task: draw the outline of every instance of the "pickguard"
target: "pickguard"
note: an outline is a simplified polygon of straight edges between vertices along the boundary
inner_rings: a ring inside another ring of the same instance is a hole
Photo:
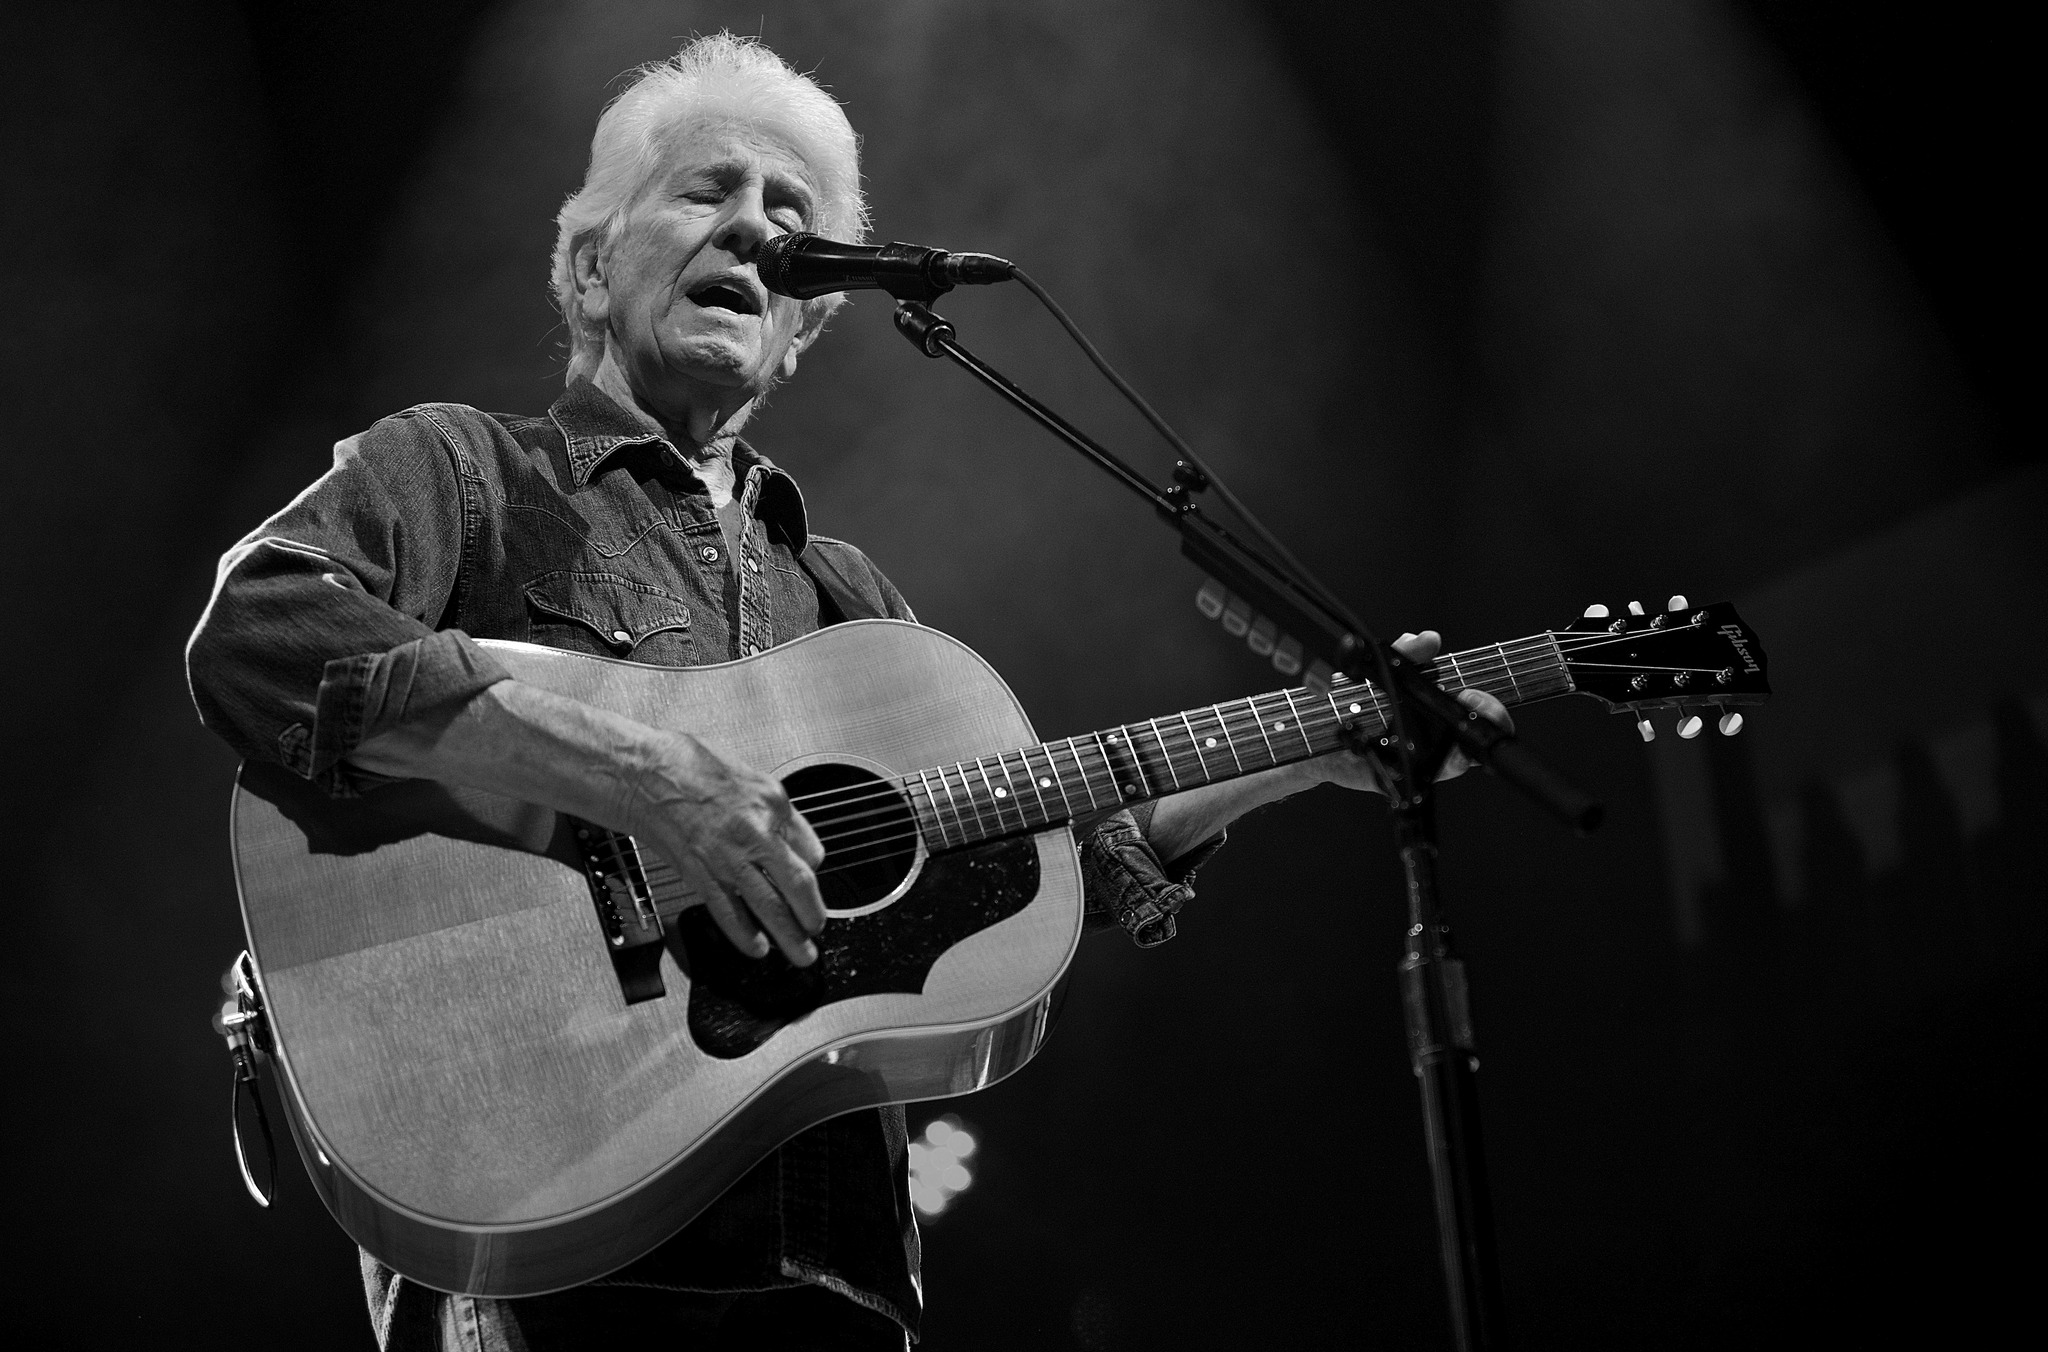
[[[740,954],[701,905],[678,914],[668,930],[669,949],[691,981],[687,1024],[695,1042],[706,1054],[726,1060],[747,1056],[786,1025],[823,1006],[862,995],[886,993],[921,993],[931,968],[943,953],[969,936],[1022,911],[1037,894],[1040,880],[1037,843],[1028,836],[931,856],[908,892],[894,903],[870,914],[830,918],[816,941],[820,958],[808,968],[796,968],[777,952],[759,960]]]

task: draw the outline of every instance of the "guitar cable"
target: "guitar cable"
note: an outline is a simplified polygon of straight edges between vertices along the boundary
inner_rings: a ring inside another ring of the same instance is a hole
[[[277,1193],[277,1153],[274,1135],[262,1094],[259,1075],[261,1061],[272,1049],[264,1005],[249,951],[242,950],[220,981],[227,998],[212,1019],[213,1030],[225,1040],[233,1060],[230,1113],[231,1136],[242,1181],[249,1195],[260,1207],[269,1208]],[[245,1088],[253,1105],[265,1148],[266,1184],[258,1187],[242,1137],[242,1105]]]

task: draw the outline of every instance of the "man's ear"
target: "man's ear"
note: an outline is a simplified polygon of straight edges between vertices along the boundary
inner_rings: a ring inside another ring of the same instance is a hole
[[[822,331],[822,325],[810,325],[806,324],[792,340],[782,356],[780,378],[785,381],[793,377],[797,368],[801,352],[811,344]]]
[[[592,232],[577,240],[571,252],[572,279],[577,295],[578,312],[591,326],[601,328],[608,318],[610,297],[606,277],[606,261],[599,232]]]

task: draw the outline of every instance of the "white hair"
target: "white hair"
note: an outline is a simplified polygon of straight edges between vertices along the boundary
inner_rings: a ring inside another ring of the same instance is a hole
[[[722,32],[690,40],[672,59],[639,67],[631,84],[612,100],[598,120],[584,185],[565,202],[557,216],[558,233],[552,260],[552,290],[570,334],[569,377],[590,373],[602,353],[603,333],[580,314],[574,273],[574,252],[594,234],[601,250],[611,244],[626,212],[660,166],[665,149],[679,133],[708,122],[734,120],[765,128],[789,142],[809,170],[818,194],[811,228],[825,237],[860,243],[866,238],[868,214],[860,183],[857,138],[840,105],[811,78],[797,71],[759,41]],[[804,329],[813,332],[845,298],[837,293],[805,302]]]

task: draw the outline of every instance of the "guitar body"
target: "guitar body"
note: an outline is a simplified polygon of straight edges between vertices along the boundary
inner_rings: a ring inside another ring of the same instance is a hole
[[[771,1149],[807,1127],[854,1109],[971,1092],[1016,1071],[1044,1041],[1051,998],[1081,932],[1081,880],[1071,831],[1063,827],[931,855],[921,843],[906,883],[887,896],[833,912],[814,969],[738,957],[697,907],[672,917],[660,950],[645,953],[662,994],[635,993],[614,963],[573,822],[533,805],[411,781],[339,801],[282,770],[249,764],[239,778],[232,817],[238,886],[292,1131],[318,1191],[349,1235],[402,1273],[437,1289],[492,1296],[532,1295],[594,1279],[633,1260],[684,1226]],[[517,678],[652,725],[690,731],[723,756],[781,775],[827,762],[896,777],[1033,742],[1023,710],[996,672],[963,645],[931,630],[891,620],[836,625],[743,662],[689,669],[650,667],[515,643],[485,643]]]

